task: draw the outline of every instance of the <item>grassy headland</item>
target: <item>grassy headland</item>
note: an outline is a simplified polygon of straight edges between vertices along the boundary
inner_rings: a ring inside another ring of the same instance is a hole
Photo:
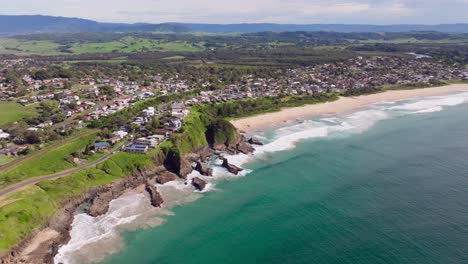
[[[0,187],[4,187],[10,184],[18,182],[28,178],[51,174],[69,169],[75,167],[76,164],[71,163],[68,159],[71,155],[80,150],[83,149],[97,138],[97,134],[92,134],[52,149],[41,155],[33,158],[24,162],[18,166],[4,172],[0,174]]]

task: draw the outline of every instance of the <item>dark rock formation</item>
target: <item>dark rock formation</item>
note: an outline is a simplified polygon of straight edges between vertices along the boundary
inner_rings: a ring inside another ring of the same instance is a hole
[[[193,170],[193,169],[191,165],[191,162],[186,159],[187,158],[183,158],[180,160],[180,164],[179,173],[180,177],[184,178],[185,179],[189,173],[190,174]]]
[[[244,154],[249,154],[255,151],[255,149],[250,145],[244,142],[242,142],[238,144],[237,149],[240,152]]]
[[[253,145],[263,145],[263,143],[261,141],[254,137],[252,137],[248,140],[248,144],[249,143]]]
[[[205,164],[199,161],[198,161],[196,166],[195,168],[201,175],[208,176],[212,176],[214,171]]]
[[[225,143],[217,143],[213,145],[213,149],[216,151],[226,151],[227,146],[226,145]]]
[[[160,184],[164,184],[171,181],[177,180],[178,176],[175,174],[168,171],[163,171],[165,172],[161,172],[156,178],[156,182]]]
[[[230,164],[226,158],[223,158],[223,161],[222,166],[227,169],[230,173],[232,173],[236,175],[244,169],[242,169],[232,164]]]
[[[145,183],[147,177],[145,173],[140,172],[126,177],[126,178],[98,188],[92,188],[90,191],[88,201],[90,204],[90,206],[84,210],[91,216],[96,217],[105,214],[108,210],[110,201],[117,198],[123,194],[127,190],[135,188]]]
[[[110,201],[117,198],[127,190],[135,188],[145,183],[146,177],[146,173],[135,173],[112,183],[101,186],[92,187],[88,193],[81,194],[64,202],[60,205],[60,210],[41,228],[50,228],[60,233],[57,238],[43,242],[38,248],[24,259],[21,253],[29,244],[39,230],[33,233],[12,249],[5,255],[0,257],[0,263],[53,263],[53,259],[57,253],[60,246],[69,242],[71,226],[76,209],[84,203],[87,202],[91,204],[87,211],[91,215],[98,216],[106,213],[109,206]]]
[[[164,201],[160,193],[158,192],[156,187],[153,184],[152,185],[148,179],[145,184],[145,188],[146,190],[150,196],[151,205],[155,207],[161,207]]]
[[[203,180],[197,177],[195,177],[194,179],[193,177],[192,184],[197,190],[202,191],[205,189],[207,183]]]

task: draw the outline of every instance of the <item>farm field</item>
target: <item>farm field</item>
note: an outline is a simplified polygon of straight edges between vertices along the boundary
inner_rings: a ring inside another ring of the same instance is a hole
[[[32,115],[36,112],[36,109],[34,105],[28,106],[23,106],[15,102],[0,102],[0,128],[20,120],[25,117]]]
[[[21,40],[9,38],[0,39],[0,54],[28,55],[33,55],[31,54],[40,55],[56,55],[63,54],[59,51],[60,45],[51,41],[39,41]]]

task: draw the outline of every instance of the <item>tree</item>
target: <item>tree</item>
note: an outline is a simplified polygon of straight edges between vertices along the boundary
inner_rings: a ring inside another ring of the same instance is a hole
[[[49,73],[47,71],[43,70],[39,70],[39,71],[34,72],[31,77],[36,80],[43,80],[50,79],[51,77]]]
[[[25,134],[25,139],[26,143],[31,144],[37,144],[41,143],[40,136],[38,132],[34,131],[27,131]]]
[[[105,95],[113,96],[115,93],[114,89],[113,88],[113,87],[106,85],[107,86],[103,86],[99,87],[99,93]]]
[[[55,121],[55,123],[59,123],[64,121],[68,118],[62,113],[58,113],[60,114],[55,115],[54,119]]]
[[[143,83],[143,87],[144,86],[146,87],[151,86],[151,82],[149,80],[145,80]]]

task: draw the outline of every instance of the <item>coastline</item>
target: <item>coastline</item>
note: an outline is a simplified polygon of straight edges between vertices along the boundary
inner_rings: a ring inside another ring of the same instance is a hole
[[[407,90],[398,90],[386,91],[381,93],[351,97],[340,97],[337,101],[303,106],[299,107],[285,108],[278,112],[267,113],[233,120],[231,122],[239,131],[252,132],[260,130],[266,127],[277,125],[292,120],[300,118],[311,117],[321,115],[330,115],[353,110],[367,105],[389,101],[396,101],[421,97],[442,95],[453,92],[468,92],[468,84],[453,84],[444,86]]]
[[[145,193],[143,176],[154,177],[156,170],[136,173],[128,176],[120,180],[120,184],[110,184],[96,189],[77,199],[70,201],[72,205],[66,209],[61,218],[59,228],[52,228],[58,233],[58,235],[47,228],[52,226],[50,223],[42,229],[40,233],[27,239],[21,247],[17,247],[15,259],[26,257],[34,257],[46,255],[47,263],[53,259],[57,252],[60,246],[68,243],[70,239],[70,231],[73,214],[80,205],[85,201],[93,200],[93,202],[99,205],[96,215],[103,215],[108,211],[109,203],[113,200],[128,192],[137,193]],[[251,132],[255,129],[261,129],[276,124],[280,125],[286,120],[317,115],[336,114],[341,112],[350,111],[370,104],[388,101],[394,101],[414,98],[418,97],[442,95],[453,92],[468,92],[468,84],[456,84],[440,87],[410,90],[394,91],[390,91],[382,93],[349,98],[342,98],[333,102],[284,109],[279,112],[264,114],[237,120],[232,123],[240,130]],[[251,119],[256,124],[244,128],[239,126],[238,122],[252,122]],[[103,190],[109,193],[109,195],[97,195],[99,189],[100,194]],[[53,246],[52,252],[48,249]],[[52,227],[58,225],[54,220],[55,223]],[[186,164],[190,167],[190,162]],[[171,199],[166,199],[169,203]],[[159,166],[159,162],[155,161]]]

